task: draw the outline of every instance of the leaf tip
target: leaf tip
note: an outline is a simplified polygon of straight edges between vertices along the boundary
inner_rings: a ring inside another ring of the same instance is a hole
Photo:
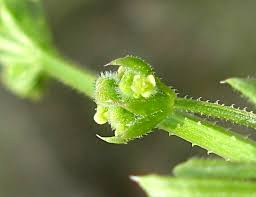
[[[130,176],[130,179],[133,181],[138,183],[140,179],[140,177],[136,176],[132,176],[134,175]]]

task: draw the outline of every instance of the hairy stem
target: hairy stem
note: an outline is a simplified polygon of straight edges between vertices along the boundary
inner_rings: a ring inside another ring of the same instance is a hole
[[[178,136],[192,143],[192,145],[197,145],[208,150],[208,151],[216,154],[228,160],[235,161],[245,161],[247,162],[256,161],[256,143],[248,139],[245,139],[241,136],[231,131],[228,131],[221,127],[217,126],[205,121],[200,121],[192,117],[181,115],[183,114],[173,113],[162,122],[158,127],[161,129],[165,130],[171,134]]]
[[[254,113],[248,112],[244,110],[234,109],[236,108],[220,105],[216,103],[212,103],[196,100],[180,98],[177,98],[175,104],[175,108],[178,110],[182,110],[196,113],[213,117],[220,119],[224,119],[235,123],[249,127],[256,129],[256,116]]]
[[[87,70],[81,70],[75,65],[74,64],[62,59],[59,57],[51,55],[44,53],[43,56],[42,60],[44,65],[44,71],[52,77],[56,79],[64,84],[69,86],[82,93],[90,97],[91,98],[93,98],[96,75],[95,75],[91,72]]]

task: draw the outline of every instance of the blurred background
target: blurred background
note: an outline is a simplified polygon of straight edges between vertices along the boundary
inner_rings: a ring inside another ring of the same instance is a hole
[[[201,1],[129,0],[43,0],[49,23],[58,49],[68,58],[97,72],[103,71],[103,65],[115,58],[129,54],[137,55],[145,59],[153,65],[159,76],[168,84],[178,89],[181,96],[189,95],[195,97],[202,97],[214,101],[218,99],[222,102],[229,105],[233,103],[243,107],[248,105],[238,95],[225,85],[219,85],[220,81],[232,76],[243,77],[255,77],[256,52],[256,27],[254,19],[256,15],[256,1]],[[197,147],[192,148],[191,144],[173,136],[169,137],[165,132],[155,132],[141,140],[137,140],[127,145],[114,145],[108,144],[96,138],[95,134],[110,135],[110,127],[96,125],[93,120],[94,111],[96,106],[93,102],[58,82],[52,82],[43,100],[38,103],[34,103],[17,98],[0,86],[0,196],[7,197],[139,197],[145,196],[138,186],[129,180],[129,175],[140,175],[152,173],[165,174],[170,174],[173,166],[194,156],[201,157],[207,156],[205,151]],[[243,128],[236,128],[245,135],[249,132]]]

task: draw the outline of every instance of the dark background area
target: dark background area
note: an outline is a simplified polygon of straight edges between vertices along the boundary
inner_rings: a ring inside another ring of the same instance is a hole
[[[163,78],[164,82],[178,89],[181,96],[189,95],[195,97],[200,97],[214,101],[218,99],[223,103],[230,105],[234,103],[245,108],[247,104],[227,86],[219,84],[220,81],[233,76],[242,77],[255,77],[256,49],[256,26],[254,20],[256,16],[256,1],[205,1],[123,0],[44,0],[44,4],[49,23],[57,47],[66,57],[97,72],[104,70],[102,66],[115,58],[129,54],[140,56],[152,64],[159,76]],[[173,166],[194,156],[202,157],[207,155],[205,151],[197,147],[192,148],[191,144],[173,136],[169,137],[165,132],[155,132],[141,140],[137,140],[126,145],[114,145],[108,144],[96,138],[96,132],[105,135],[111,134],[109,127],[96,125],[93,120],[96,105],[90,100],[57,82],[52,81],[42,101],[35,103],[18,99],[0,86],[0,196],[11,197],[144,197],[144,193],[133,183],[129,179],[129,175],[140,175],[152,173],[170,174]],[[247,131],[243,128],[237,128],[245,135]]]

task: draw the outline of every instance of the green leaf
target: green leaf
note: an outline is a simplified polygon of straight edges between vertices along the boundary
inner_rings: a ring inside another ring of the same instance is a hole
[[[249,101],[255,105],[256,105],[256,79],[249,79],[235,78],[231,78],[224,81],[222,82],[225,83],[226,83],[233,87],[234,89],[240,92],[241,92],[241,94],[245,96]]]
[[[3,66],[2,77],[3,82],[9,90],[10,90],[21,97],[25,98],[38,99],[42,93],[44,82],[47,77],[43,70],[42,61],[42,51],[48,51],[55,53],[54,47],[52,45],[50,34],[47,27],[43,13],[42,6],[39,0],[0,0],[0,62]]]
[[[207,159],[209,160],[197,159],[191,159],[191,160],[179,165],[174,168],[174,175],[178,177],[187,178],[206,178],[210,179],[214,178],[214,179],[218,178],[223,179],[223,178],[228,179],[243,179],[241,180],[250,179],[256,179],[256,168],[255,163],[240,163],[236,162],[234,163],[228,162],[221,160],[213,160]]]
[[[147,75],[152,74],[153,72],[152,67],[142,59],[141,58],[128,55],[124,57],[116,59],[107,64],[106,66],[112,65],[115,66],[121,66],[121,69],[125,68],[126,69],[130,70],[136,73]],[[126,71],[127,73],[127,70]]]
[[[192,143],[192,146],[196,145],[206,149],[210,153],[214,153],[228,160],[235,161],[242,161],[249,162],[256,161],[256,144],[254,141],[245,138],[238,134],[221,127],[195,117],[190,116],[179,113],[172,113],[160,124],[157,126],[161,129],[168,131],[171,135],[175,135],[184,139]]]
[[[149,197],[204,197],[209,196],[216,197],[220,196],[227,197],[231,196],[233,197],[237,197],[256,196],[256,186],[255,182],[238,180],[214,179],[202,179],[192,178],[188,179],[184,178],[176,178],[168,176],[148,175],[149,176],[135,177],[130,178],[135,181],[142,187]]]
[[[4,84],[8,87],[13,91],[21,96],[28,97],[34,100],[36,100],[40,98],[42,93],[42,90],[44,82],[46,75],[45,77],[42,73],[41,75],[41,70],[36,66],[31,68],[28,66],[24,64],[15,64],[6,69],[3,70],[2,76]]]
[[[1,0],[0,3],[1,14],[0,23],[0,28],[1,26],[0,32],[2,36],[9,39],[19,43],[37,45],[41,47],[47,47],[47,48],[51,46],[51,38],[45,19],[41,2],[40,0]]]
[[[227,106],[221,105],[217,103],[212,103],[198,100],[179,98],[177,98],[175,102],[175,108],[178,110],[187,111],[220,119],[222,119],[227,120],[232,122],[238,124],[256,129],[256,114],[242,110],[236,109],[232,106]]]

